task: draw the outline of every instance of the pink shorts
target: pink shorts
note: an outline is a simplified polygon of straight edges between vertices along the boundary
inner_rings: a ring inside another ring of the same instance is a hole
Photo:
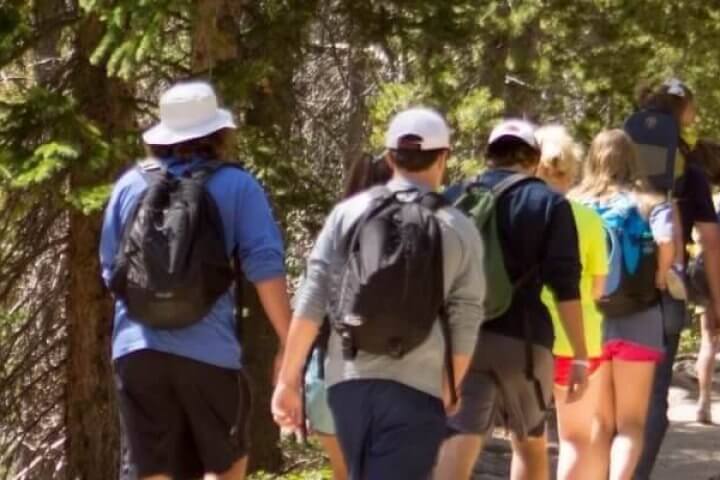
[[[647,346],[620,339],[614,339],[605,343],[603,347],[603,353],[604,359],[609,360],[615,359],[632,362],[649,362],[660,363],[664,357],[664,352]]]
[[[554,375],[554,383],[559,386],[567,386],[569,382],[569,377],[572,365],[573,357],[555,356]],[[606,360],[602,357],[598,357],[589,359],[589,365],[588,376],[592,375],[603,363]]]

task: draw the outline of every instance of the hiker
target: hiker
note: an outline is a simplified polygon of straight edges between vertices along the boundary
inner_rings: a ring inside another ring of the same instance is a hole
[[[254,286],[282,347],[289,327],[290,311],[286,284],[282,238],[262,188],[250,174],[231,164],[221,163],[230,158],[229,144],[235,124],[229,111],[219,108],[213,88],[202,81],[175,84],[160,97],[160,122],[142,135],[150,157],[125,173],[115,186],[105,213],[100,250],[103,277],[115,296],[112,351],[121,418],[128,435],[131,459],[141,479],[195,478],[214,473],[221,480],[237,480],[245,478],[248,450],[248,430],[251,400],[248,381],[241,362],[242,347],[236,334],[235,299],[231,288],[240,274],[230,267],[236,259],[244,275]]]
[[[566,200],[533,175],[540,161],[540,148],[535,137],[535,126],[523,121],[509,120],[498,125],[491,133],[486,151],[488,170],[476,179],[449,190],[448,195],[465,211],[475,218],[483,233],[488,271],[487,283],[492,294],[485,303],[486,317],[470,367],[461,388],[459,408],[447,421],[450,433],[441,450],[435,474],[436,479],[468,479],[483,445],[483,438],[493,430],[496,418],[503,418],[512,436],[513,455],[511,479],[546,479],[549,472],[547,450],[544,435],[553,382],[553,328],[550,316],[540,297],[543,284],[548,285],[556,300],[560,319],[566,332],[573,352],[568,377],[566,402],[578,401],[584,391],[589,363],[584,341],[579,287],[581,270],[576,229],[571,208]],[[482,219],[476,212],[486,213]],[[487,204],[494,205],[488,213]]]
[[[694,292],[691,298],[694,304],[703,310],[699,316],[700,323],[699,330],[701,335],[696,368],[698,379],[698,396],[696,412],[696,419],[699,423],[712,424],[711,404],[712,388],[715,360],[715,356],[720,349],[720,324],[714,311],[711,307],[711,297],[707,277],[706,261],[704,253],[700,250],[696,254],[689,269],[693,271],[689,272]],[[712,141],[700,139],[689,156],[693,165],[697,165],[702,169],[711,185],[717,187],[720,183],[720,144]]]
[[[639,172],[636,149],[631,139],[621,130],[606,130],[596,136],[589,149],[582,181],[570,194],[571,198],[595,209],[601,215],[610,243],[609,273],[603,297],[598,301],[598,307],[604,316],[604,352],[610,371],[601,404],[603,421],[598,444],[605,448],[604,458],[609,458],[609,480],[631,479],[642,449],[643,435],[655,367],[663,358],[662,312],[658,288],[666,288],[666,272],[674,256],[673,212],[662,196],[653,193]]]
[[[697,232],[700,243],[706,257],[707,277],[710,293],[709,307],[717,317],[720,310],[720,231],[708,181],[694,155],[696,139],[693,129],[696,113],[696,107],[692,90],[680,80],[671,80],[658,87],[643,91],[638,101],[642,108],[653,108],[673,115],[680,127],[679,151],[686,163],[684,173],[673,192],[673,197],[679,211],[680,223],[680,250],[683,267],[688,263],[686,247],[693,243],[692,235],[693,227]],[[657,366],[646,426],[644,450],[634,478],[638,480],[649,479],[669,424],[668,415],[668,394],[672,378],[672,369],[677,352],[681,332],[688,324],[688,315],[685,302],[663,295],[664,361]]]
[[[545,288],[542,298],[552,317],[555,336],[553,351],[555,356],[554,395],[557,414],[559,441],[559,453],[557,475],[558,480],[575,479],[607,479],[607,453],[598,447],[595,436],[600,424],[600,398],[607,393],[602,389],[608,385],[609,366],[602,359],[602,317],[594,302],[602,296],[608,269],[605,236],[602,220],[595,211],[574,201],[570,201],[577,229],[582,270],[580,285],[585,339],[589,359],[588,378],[588,388],[581,399],[572,403],[566,401],[568,377],[572,363],[573,351],[567,336],[562,326],[552,293]],[[583,153],[580,145],[576,143],[564,127],[556,124],[539,128],[536,135],[541,148],[541,159],[536,174],[556,191],[564,195],[574,186],[577,179]]]
[[[441,184],[450,149],[449,128],[437,111],[413,107],[394,116],[385,135],[386,159],[393,171],[392,181],[342,201],[331,212],[309,258],[307,276],[298,293],[286,351],[272,403],[272,413],[279,426],[297,428],[301,419],[301,369],[330,304],[331,329],[325,370],[329,404],[351,479],[426,479],[435,464],[437,451],[445,432],[445,407],[450,408],[456,384],[463,378],[481,325],[485,282],[481,266],[483,247],[474,225],[460,212],[446,205],[443,198],[434,192]]]
[[[318,338],[318,342],[310,357],[305,378],[305,406],[309,424],[329,459],[334,480],[345,480],[347,476],[347,470],[339,443],[336,436],[335,427],[327,401],[327,392],[324,375],[324,362],[327,345],[325,345],[329,333],[328,324],[323,324],[324,330]],[[359,156],[351,165],[348,174],[342,198],[347,199],[371,187],[387,183],[392,175],[392,171],[383,156],[366,155]]]

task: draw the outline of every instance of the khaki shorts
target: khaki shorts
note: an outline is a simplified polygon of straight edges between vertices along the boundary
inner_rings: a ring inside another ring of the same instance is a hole
[[[482,332],[468,371],[461,387],[459,410],[447,421],[451,434],[473,434],[486,435],[499,422],[520,439],[543,436],[548,412],[552,396],[554,358],[550,350],[536,345],[533,346],[534,379],[529,379],[526,373],[526,346],[523,340],[487,332]]]

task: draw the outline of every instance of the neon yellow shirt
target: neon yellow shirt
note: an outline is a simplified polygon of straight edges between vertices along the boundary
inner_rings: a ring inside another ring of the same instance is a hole
[[[601,219],[595,211],[578,203],[570,201],[576,224],[579,241],[579,250],[582,269],[580,286],[585,338],[589,357],[601,357],[603,335],[602,316],[596,308],[592,293],[593,277],[608,275],[608,265],[605,235]],[[548,288],[543,288],[542,299],[549,311],[552,318],[555,333],[554,354],[558,356],[572,356],[573,352],[566,334],[562,326],[552,294]]]

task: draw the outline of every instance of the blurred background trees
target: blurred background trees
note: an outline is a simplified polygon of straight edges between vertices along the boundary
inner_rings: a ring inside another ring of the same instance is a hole
[[[453,178],[481,168],[483,143],[492,122],[506,115],[525,116],[539,122],[564,122],[586,142],[602,127],[618,126],[633,108],[633,94],[640,80],[679,76],[697,90],[701,133],[712,137],[720,126],[720,59],[715,51],[720,39],[720,8],[709,2],[690,1],[556,0],[118,0],[6,0],[0,3],[0,390],[0,479],[107,479],[118,475],[119,440],[109,356],[111,305],[101,283],[96,256],[101,212],[114,179],[143,153],[138,132],[155,121],[157,94],[174,81],[198,77],[212,81],[239,121],[236,156],[268,189],[287,237],[289,270],[297,276],[312,238],[338,194],[347,165],[364,151],[380,151],[384,125],[392,113],[410,104],[432,105],[446,114],[454,129]],[[273,340],[250,289],[245,291],[245,343],[257,394],[254,466],[272,470],[282,467],[277,438],[267,407]]]

